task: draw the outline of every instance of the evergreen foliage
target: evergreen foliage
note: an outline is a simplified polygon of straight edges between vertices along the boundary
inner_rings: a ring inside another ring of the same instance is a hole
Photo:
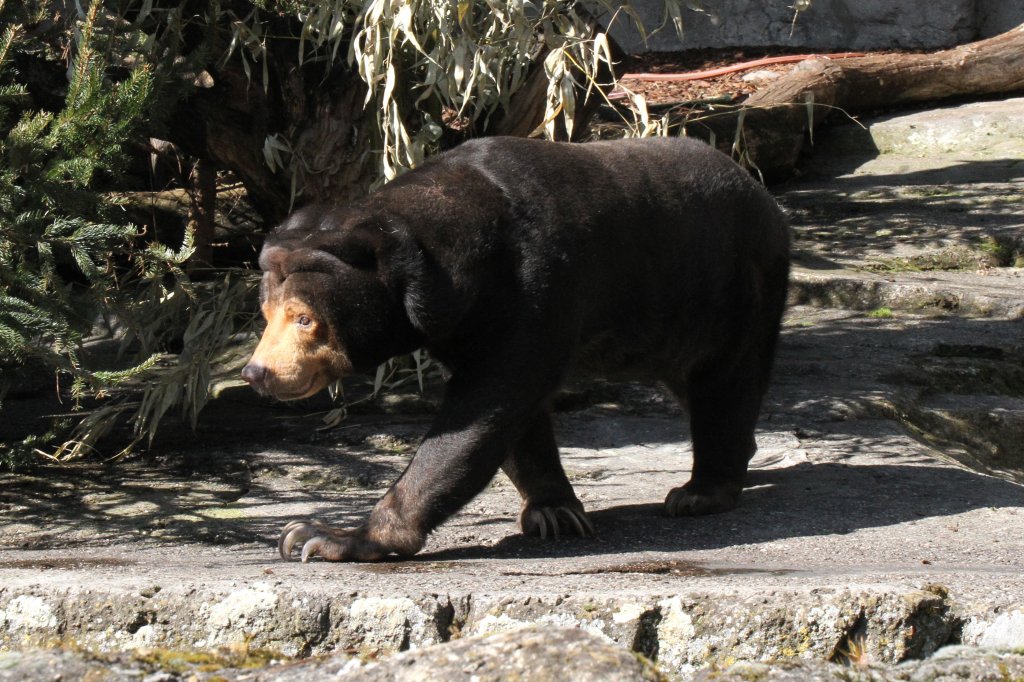
[[[108,65],[92,44],[101,3],[93,2],[76,28],[76,52],[71,62],[63,107],[52,112],[35,105],[18,69],[18,55],[28,57],[51,49],[27,28],[41,22],[46,5],[0,2],[0,26],[7,26],[0,41],[0,403],[13,382],[34,367],[58,372],[58,380],[71,381],[71,393],[76,402],[85,394],[99,392],[138,376],[156,361],[151,357],[116,371],[99,371],[84,364],[81,347],[100,315],[115,311],[129,315],[137,311],[140,287],[152,287],[168,273],[183,276],[179,267],[190,251],[172,252],[159,245],[139,246],[137,229],[122,218],[116,201],[101,190],[114,185],[126,160],[124,146],[145,119],[154,78],[146,67],[134,68],[116,83],[108,75]],[[24,444],[0,444],[0,465],[13,466],[25,452]],[[27,445],[39,448],[39,437]]]

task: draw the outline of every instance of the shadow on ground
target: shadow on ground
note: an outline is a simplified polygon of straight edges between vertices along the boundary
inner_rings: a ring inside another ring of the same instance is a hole
[[[948,247],[951,243],[980,245],[995,239],[1021,238],[1017,231],[1024,223],[1019,179],[1024,178],[1024,160],[1009,158],[959,161],[952,165],[903,173],[896,168],[892,174],[847,175],[780,187],[780,200],[789,213],[796,237],[795,248],[827,246],[860,258],[891,252],[898,247],[927,248]],[[863,163],[863,157],[850,162]]]
[[[655,469],[642,477],[666,476],[665,487],[656,497],[634,504],[615,503],[590,511],[600,537],[545,543],[511,534],[491,546],[476,544],[420,556],[440,560],[616,553],[628,549],[667,551],[706,549],[816,535],[832,535],[987,508],[1024,506],[1024,488],[954,467],[907,460],[897,447],[886,450],[886,438],[902,430],[889,420],[830,415],[828,405],[899,389],[890,384],[895,369],[906,367],[940,344],[971,344],[978,348],[1011,348],[1024,337],[1024,321],[964,320],[873,320],[860,316],[798,324],[785,329],[774,387],[761,428],[766,432],[797,434],[809,429],[843,449],[832,461],[803,463],[782,469],[753,470],[740,508],[724,515],[672,520],[661,515],[660,503],[669,488],[684,482]],[[430,420],[424,415],[360,415],[331,431],[317,431],[318,418],[268,405],[220,402],[204,416],[204,425],[196,435],[179,434],[147,457],[112,465],[81,462],[62,467],[42,467],[31,475],[0,474],[0,529],[5,547],[46,549],[132,544],[272,544],[285,520],[307,516],[311,509],[331,509],[320,520],[339,525],[357,524],[405,465]],[[643,394],[630,387],[631,405],[603,404],[558,415],[563,447],[582,449],[616,448],[644,442],[679,445],[681,470],[687,465],[684,422],[661,402],[654,416],[644,416]],[[491,533],[511,533],[516,509],[512,507],[480,518],[479,526],[497,526]],[[601,485],[627,487],[635,470],[613,470]],[[964,392],[985,390],[985,385],[963,385]],[[622,490],[619,499],[630,499],[630,490]],[[808,409],[806,404],[817,401],[822,408]]]
[[[418,555],[419,560],[451,560],[493,558],[542,558],[588,554],[617,554],[628,548],[654,552],[675,552],[724,548],[739,543],[751,544],[806,536],[846,534],[862,529],[895,525],[928,517],[951,516],[979,508],[1024,506],[1024,488],[1011,483],[995,480],[966,471],[941,467],[886,465],[855,466],[838,464],[806,464],[784,469],[752,472],[739,509],[715,516],[674,519],[663,516],[660,503],[618,505],[590,513],[599,534],[597,539],[568,538],[556,544],[514,534],[492,547],[471,546]]]

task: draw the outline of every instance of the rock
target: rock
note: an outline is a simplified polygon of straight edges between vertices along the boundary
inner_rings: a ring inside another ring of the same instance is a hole
[[[720,670],[710,669],[702,671],[694,678],[694,682],[748,682],[753,679],[762,682],[984,682],[1001,682],[1005,680],[1018,680],[1024,678],[1024,656],[995,651],[954,646],[945,648],[929,660],[908,662],[894,666],[884,666],[869,663],[847,667],[825,661],[753,662],[740,662]]]
[[[69,680],[102,680],[106,682],[124,682],[153,679],[153,682],[160,678],[143,677],[146,672],[137,666],[112,666],[106,661],[92,658],[83,654],[67,651],[36,650],[23,652],[0,652],[0,682],[20,682],[31,681],[35,682]]]
[[[532,626],[493,635],[474,637],[403,653],[377,663],[361,664],[356,661],[334,658],[295,665],[284,669],[271,670],[255,679],[261,682],[313,682],[334,674],[347,682],[358,682],[431,680],[493,682],[522,679],[534,682],[554,682],[570,678],[575,681],[628,682],[653,681],[666,679],[652,663],[594,634],[582,630]]]
[[[741,79],[746,82],[762,83],[778,79],[782,75],[779,72],[766,70],[754,70],[742,76]]]
[[[996,650],[979,649],[963,646],[951,646],[939,651],[930,659],[906,663],[892,670],[892,679],[914,682],[953,682],[957,681],[984,682],[1000,682],[1024,679],[1024,655]]]
[[[736,663],[723,670],[709,669],[701,672],[694,678],[694,682],[749,682],[753,680],[760,682],[884,682],[890,679],[881,670],[865,667],[847,667],[825,661],[745,662]]]
[[[984,0],[981,6],[966,0],[902,0],[896,3],[877,0],[831,0],[827,2],[753,2],[749,0],[722,0],[712,3],[700,3],[700,11],[684,9],[680,17],[683,27],[682,38],[673,30],[671,24],[659,31],[651,31],[664,22],[664,5],[654,0],[639,0],[633,4],[648,32],[645,36],[636,30],[635,23],[617,13],[611,25],[611,34],[624,49],[631,52],[670,51],[708,47],[761,46],[781,45],[811,49],[928,49],[969,41],[979,28],[996,32],[1008,30],[1019,22],[1020,12],[1015,9],[993,10],[1000,4],[1008,8],[1014,4]],[[794,5],[805,8],[794,20]],[[697,3],[687,3],[691,8]]]
[[[1016,609],[1004,613],[970,618],[964,626],[962,637],[964,643],[978,646],[1019,651],[1024,651],[1024,610]]]
[[[312,682],[331,678],[346,682],[404,682],[432,680],[490,682],[511,680],[558,681],[658,682],[669,679],[655,664],[595,634],[581,629],[531,626],[496,634],[472,637],[395,655],[373,663],[350,657],[347,653],[286,664],[275,664],[256,670],[225,658],[185,664],[169,654],[162,665],[137,654],[99,655],[80,651],[48,650],[0,653],[0,682],[92,679],[113,682],[172,682],[178,680],[245,680],[253,682]],[[714,665],[682,678],[699,682],[941,682],[1001,682],[1024,679],[1024,654],[958,645],[943,648],[927,659],[884,665],[865,655],[856,664],[846,666],[820,659],[739,661],[723,666]]]

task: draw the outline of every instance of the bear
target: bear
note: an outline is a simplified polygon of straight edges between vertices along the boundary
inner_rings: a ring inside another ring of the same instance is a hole
[[[439,411],[409,464],[359,527],[342,529],[311,521],[294,521],[283,528],[277,548],[285,560],[301,547],[301,560],[378,561],[393,555],[409,558],[422,548],[429,533],[482,491],[501,468],[522,496],[520,530],[539,536],[593,535],[594,529],[563,470],[552,424],[550,401],[570,371],[660,382],[684,405],[689,417],[694,460],[690,480],[668,492],[663,508],[670,517],[727,511],[737,504],[755,447],[755,426],[771,372],[788,286],[790,239],[786,217],[769,193],[726,155],[701,142],[680,137],[570,143],[499,137],[473,140],[438,155],[358,201],[342,207],[316,204],[299,209],[267,236],[260,255],[260,304],[267,326],[241,377],[257,390],[283,400],[307,398],[350,371],[369,371],[392,357],[423,348],[447,370]]]

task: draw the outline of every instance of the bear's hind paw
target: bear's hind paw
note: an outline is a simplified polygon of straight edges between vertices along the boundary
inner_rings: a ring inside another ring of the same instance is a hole
[[[685,485],[671,490],[665,500],[665,512],[669,517],[694,516],[718,513],[728,511],[737,506],[742,486],[730,484],[708,485],[695,485],[691,482]]]

